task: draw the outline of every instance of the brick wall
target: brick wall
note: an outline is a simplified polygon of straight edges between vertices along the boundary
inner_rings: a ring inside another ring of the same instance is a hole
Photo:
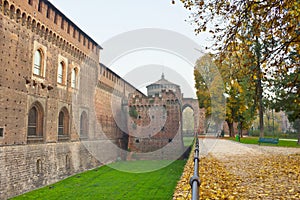
[[[182,116],[181,111],[181,106],[180,101],[172,91],[163,91],[161,96],[149,97],[144,97],[138,94],[133,94],[129,99],[129,106],[128,110],[131,111],[131,116],[128,120],[129,138],[128,144],[128,148],[132,151],[138,153],[145,153],[159,151],[164,151],[166,154],[166,151],[170,151],[170,153],[175,150],[181,151],[183,148],[182,144],[181,125]],[[168,148],[164,147],[168,146]]]
[[[127,136],[122,129],[117,127],[117,122],[122,121],[127,124],[126,116],[118,114],[122,112],[121,102],[130,93],[137,90],[135,88],[109,69],[99,64],[99,59],[101,47],[62,13],[49,2],[44,0],[32,0],[32,5],[23,0],[0,0],[0,113],[0,127],[3,131],[0,137],[0,199],[5,199],[57,181],[72,174],[96,167],[103,163],[112,162],[119,157],[126,158],[121,149],[127,149]],[[30,108],[38,102],[43,114],[41,137],[28,137],[28,116]],[[58,116],[62,109],[66,109],[69,116],[68,122],[68,133],[61,138],[58,134]],[[43,52],[43,60],[41,77],[33,74],[34,54],[40,48]],[[87,125],[88,134],[86,138],[80,140],[80,119],[83,112],[87,113],[88,121]],[[58,65],[62,61],[67,65],[64,72],[65,78],[63,84],[58,84]],[[77,88],[72,88],[72,71],[75,67],[78,73]]]

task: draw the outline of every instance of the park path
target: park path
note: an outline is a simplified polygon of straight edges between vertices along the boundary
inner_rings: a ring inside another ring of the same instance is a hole
[[[203,139],[199,141],[200,143],[200,151],[203,158],[211,156],[217,160],[236,180],[235,187],[239,188],[238,192],[243,194],[237,199],[300,199],[300,148],[290,148],[271,146],[263,146],[247,144],[243,144],[228,140],[220,139]]]
[[[200,153],[199,174],[201,182],[200,189],[200,199],[271,199],[300,199],[300,148],[288,148],[272,146],[263,146],[247,144],[243,144],[236,142],[224,139],[201,138],[199,141]],[[191,191],[189,183],[190,178],[193,174],[194,166],[193,153],[188,160],[181,178],[177,185],[173,198],[175,200],[184,200],[191,199]]]
[[[230,156],[252,156],[273,155],[279,155],[300,154],[300,148],[289,148],[273,146],[266,146],[260,145],[244,144],[224,139],[217,139],[205,138],[199,140],[200,148],[200,154],[205,157],[208,153],[212,155],[218,159],[226,161]]]

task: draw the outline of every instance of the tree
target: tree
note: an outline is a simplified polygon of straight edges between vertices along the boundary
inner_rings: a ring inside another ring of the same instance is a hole
[[[284,1],[278,0],[262,0],[258,1],[250,0],[238,0],[234,1],[226,0],[181,0],[186,8],[195,11],[191,16],[195,26],[195,32],[199,33],[204,31],[208,31],[212,33],[215,40],[214,49],[222,53],[229,51],[235,51],[234,47],[242,43],[248,45],[249,49],[246,48],[246,54],[250,50],[253,54],[253,64],[249,66],[256,75],[256,86],[257,102],[259,106],[260,126],[260,136],[263,137],[264,130],[263,125],[263,93],[264,83],[270,86],[271,75],[275,79],[279,77],[287,76],[289,71],[295,67],[286,60],[289,60],[288,55],[295,51],[298,56],[300,49],[299,45],[300,39],[300,30],[299,26],[300,16],[300,2],[295,0],[288,0]]]
[[[197,91],[197,95],[200,108],[205,108],[206,113],[206,120],[205,122],[206,128],[209,128],[210,123],[213,122],[216,124],[216,128],[220,130],[222,124],[225,117],[225,100],[223,95],[224,89],[223,81],[215,64],[214,59],[212,54],[204,54],[201,58],[197,60],[196,65],[194,71],[195,83],[195,87]]]
[[[254,110],[256,106],[255,103],[255,85],[254,76],[251,72],[248,66],[251,61],[250,53],[248,54],[241,54],[242,51],[238,50],[234,51],[230,51],[217,55],[219,56],[216,63],[222,76],[223,80],[225,84],[226,106],[226,121],[228,125],[229,129],[229,133],[231,137],[234,137],[233,123],[237,121],[239,129],[239,134],[242,135],[242,130],[250,127],[254,118],[255,114]],[[238,46],[243,47],[243,43]]]

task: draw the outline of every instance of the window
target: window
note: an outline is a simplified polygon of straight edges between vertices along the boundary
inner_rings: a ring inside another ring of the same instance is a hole
[[[43,55],[41,50],[39,49],[35,52],[34,59],[34,68],[33,73],[36,75],[42,76],[42,67]]]
[[[57,20],[58,16],[56,12],[54,18],[54,23],[57,24]]]
[[[70,159],[68,155],[66,155],[65,161],[66,165],[66,169],[70,169]]]
[[[59,113],[58,126],[58,135],[64,135],[64,113],[62,111]]]
[[[0,128],[0,137],[4,137],[4,128]]]
[[[49,19],[50,18],[50,14],[51,10],[49,7],[48,5],[46,17]]]
[[[87,137],[88,135],[88,117],[86,111],[83,111],[80,117],[80,137],[83,138]]]
[[[30,109],[28,117],[28,135],[36,135],[37,131],[36,132],[37,126],[37,109],[34,107]]]
[[[40,0],[38,4],[38,11],[41,12],[42,12],[42,1]]]
[[[68,23],[67,29],[67,33],[70,34],[70,29],[71,25],[69,24]]]
[[[33,4],[33,0],[28,0],[28,4],[31,5]]]
[[[78,72],[77,68],[73,68],[75,69],[72,69],[71,80],[71,87],[73,88],[77,88],[78,80],[77,81],[78,77]]]
[[[35,103],[31,108],[29,111],[28,116],[28,136],[42,136],[43,134],[43,111],[41,107],[42,106],[38,104],[40,103]]]
[[[42,170],[42,163],[41,159],[38,159],[36,163],[36,170],[37,174],[41,174]]]
[[[57,82],[61,84],[65,83],[64,82],[64,69],[65,67],[63,62],[60,62],[58,66],[58,67]]]
[[[67,110],[65,107],[59,112],[58,123],[58,134],[59,136],[68,135],[69,133],[69,115]]]

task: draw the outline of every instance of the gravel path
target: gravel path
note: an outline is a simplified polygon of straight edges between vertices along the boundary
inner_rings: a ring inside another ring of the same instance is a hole
[[[226,161],[227,158],[231,156],[248,156],[269,155],[276,155],[280,154],[284,155],[295,154],[300,154],[300,148],[290,148],[271,146],[263,146],[247,144],[238,143],[233,141],[222,139],[213,139],[207,138],[209,139],[201,139],[199,140],[200,148],[200,154],[205,157],[208,153],[219,159]]]
[[[199,139],[200,149],[200,156],[209,158],[211,156],[217,159],[217,162],[224,166],[227,171],[234,176],[238,183],[234,185],[240,190],[240,197],[237,199],[300,199],[300,148],[290,148],[271,146],[261,146],[257,145],[243,144],[223,139]],[[218,176],[219,172],[215,171],[215,176]]]

